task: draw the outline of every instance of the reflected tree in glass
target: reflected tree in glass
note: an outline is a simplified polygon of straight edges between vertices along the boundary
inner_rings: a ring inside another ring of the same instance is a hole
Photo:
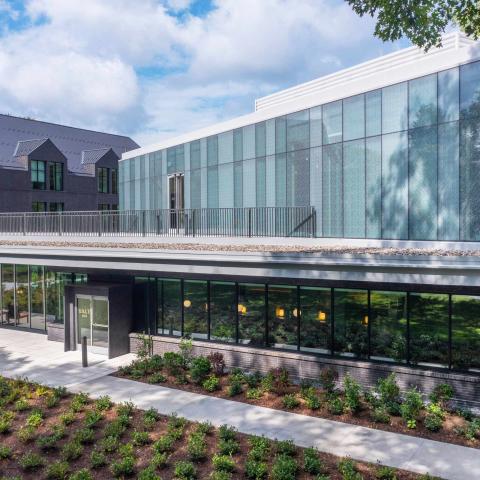
[[[194,339],[208,339],[208,306],[207,281],[184,280],[184,297],[183,301],[184,313],[184,336],[188,336]]]
[[[171,335],[178,336],[182,336],[182,314],[181,281],[177,279],[167,279],[163,280],[163,310],[164,332]]]
[[[227,282],[210,282],[210,320],[211,324],[210,331],[210,338],[213,340],[228,342],[236,342],[236,318],[237,314],[236,291],[236,287],[235,283]]]
[[[300,350],[314,353],[327,354],[331,353],[331,288],[305,287],[301,286],[300,289],[300,311],[301,315],[300,332]]]
[[[44,294],[43,275],[43,266],[30,266],[30,293],[31,315],[31,327],[37,329],[45,330]]]
[[[298,336],[297,327],[298,319],[297,296],[297,288],[293,286],[268,285],[268,303],[269,339],[268,343],[270,347],[297,350]]]
[[[370,297],[371,313],[371,358],[386,361],[405,362],[407,353],[406,351],[407,335],[407,296],[405,292],[380,291],[371,291]]]
[[[414,365],[420,365],[440,367],[444,367],[448,366],[448,342],[449,338],[448,325],[449,296],[445,294],[415,293],[411,293],[409,297],[410,323],[410,363]]]
[[[265,346],[265,286],[262,284],[239,284],[239,299],[238,303],[239,323],[239,343],[255,346]]]
[[[28,295],[28,265],[17,265],[15,271],[16,305],[16,325],[23,327],[30,327],[29,318]]]
[[[2,264],[2,282],[1,286],[2,294],[2,324],[15,324],[14,303],[14,266],[11,264]]]
[[[368,295],[367,291],[359,290],[334,289],[334,347],[335,353],[346,356],[350,356],[360,358],[368,357]]]

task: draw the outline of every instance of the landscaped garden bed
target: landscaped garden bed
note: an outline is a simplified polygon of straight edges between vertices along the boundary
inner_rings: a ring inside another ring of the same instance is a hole
[[[116,375],[140,381],[247,403],[282,410],[329,419],[471,447],[480,448],[480,418],[474,416],[470,410],[456,408],[450,403],[455,391],[447,384],[439,385],[426,402],[420,391],[413,388],[401,393],[394,374],[380,380],[375,388],[366,391],[350,376],[346,376],[341,389],[337,388],[337,372],[331,368],[324,368],[317,382],[292,383],[285,369],[273,369],[265,375],[255,372],[245,372],[235,368],[226,373],[222,353],[213,353],[208,357],[192,356],[192,343],[187,340],[182,340],[179,353],[167,352],[162,356],[150,354],[151,348],[149,337],[140,336],[141,344],[138,359],[120,370]]]
[[[309,479],[322,480],[363,480],[372,479],[395,480],[433,479],[427,475],[419,475],[376,465],[372,465],[321,453],[312,448],[300,449],[288,441],[272,441],[262,437],[247,436],[226,425],[215,429],[208,423],[191,423],[175,415],[163,416],[153,409],[145,411],[137,409],[129,402],[114,405],[108,396],[92,400],[82,393],[73,395],[61,388],[53,389],[20,380],[10,380],[0,377],[0,479],[5,480],[23,479],[80,480],[122,478],[134,478],[141,480],[175,479],[182,480],[207,479],[215,480],[244,479],[260,480],[264,479],[279,480]]]

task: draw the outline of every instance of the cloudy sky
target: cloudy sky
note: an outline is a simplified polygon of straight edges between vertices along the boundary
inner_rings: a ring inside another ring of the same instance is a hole
[[[373,20],[357,18],[343,0],[0,0],[0,112],[82,127],[127,134],[143,145],[251,111],[256,98],[392,51],[406,44],[384,44],[373,37]]]

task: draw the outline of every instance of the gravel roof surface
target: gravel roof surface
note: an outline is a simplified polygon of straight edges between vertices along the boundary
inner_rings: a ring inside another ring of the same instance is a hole
[[[161,243],[157,242],[147,243],[84,242],[52,241],[42,241],[0,240],[0,246],[24,246],[70,248],[113,248],[130,250],[135,249],[191,251],[205,251],[216,252],[220,251],[243,252],[288,253],[313,253],[336,254],[351,254],[356,255],[363,254],[414,256],[431,256],[454,257],[462,256],[467,257],[480,257],[480,250],[457,250],[435,249],[405,248],[359,247],[333,246],[271,245],[262,244],[254,245],[228,245],[193,243]]]

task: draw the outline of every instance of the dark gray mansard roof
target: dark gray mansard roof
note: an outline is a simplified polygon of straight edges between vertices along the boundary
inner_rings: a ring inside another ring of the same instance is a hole
[[[29,119],[0,114],[0,167],[23,168],[17,157],[25,156],[31,153],[49,138],[68,160],[68,170],[75,173],[82,174],[86,173],[85,165],[95,163],[111,149],[120,157],[125,152],[139,147],[130,137],[99,132],[50,123]]]

